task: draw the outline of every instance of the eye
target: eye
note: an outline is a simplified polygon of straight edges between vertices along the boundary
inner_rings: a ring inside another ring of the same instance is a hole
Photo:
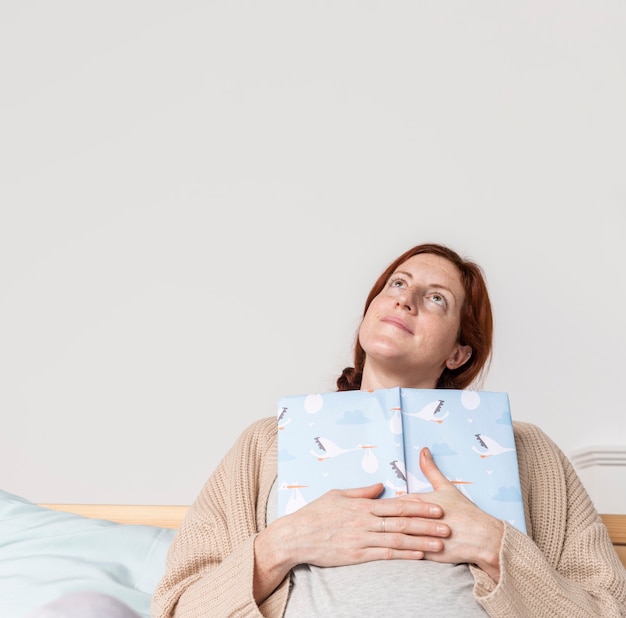
[[[401,277],[397,276],[393,276],[389,279],[388,284],[388,286],[392,288],[401,288],[405,286],[406,284],[405,280]]]
[[[447,306],[447,303],[445,297],[439,293],[432,293],[429,297],[431,301],[443,307]]]

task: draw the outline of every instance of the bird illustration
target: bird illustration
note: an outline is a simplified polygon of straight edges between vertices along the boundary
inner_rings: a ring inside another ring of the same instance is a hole
[[[387,479],[384,484],[387,488],[391,490],[396,496],[401,496],[407,493],[406,485],[397,485],[393,483]]]
[[[479,433],[474,435],[479,443],[487,451],[481,451],[474,445],[472,445],[472,449],[479,454],[481,458],[486,458],[492,456],[496,456],[510,451],[514,451],[514,448],[508,447],[504,447],[491,437]]]
[[[465,486],[466,485],[470,485],[472,484],[466,481],[462,481],[459,479],[457,479],[451,482],[457,485],[457,489],[469,500],[473,501],[474,503],[474,498],[471,497]]]
[[[287,424],[293,419],[290,418],[286,420],[287,421],[281,423],[288,409],[287,407],[283,406],[278,411],[277,417],[278,425],[278,429],[280,430],[284,429]]]
[[[285,509],[285,514],[289,514],[294,512],[307,504],[307,502],[300,491],[299,489],[309,487],[306,485],[300,485],[296,483],[289,483],[283,482],[279,488],[279,490],[290,490],[291,494],[287,502]]]
[[[392,434],[398,435],[402,433],[402,426],[401,413],[400,415],[401,408],[394,407],[390,409],[391,415],[389,422],[389,427]]]
[[[321,437],[315,437],[314,439],[320,450],[324,452],[323,456],[311,450],[310,452],[320,461],[335,457],[346,453],[355,451],[366,448],[376,448],[372,445],[360,445],[360,444],[353,448],[342,448],[329,439]]]
[[[404,412],[402,413],[408,416],[412,416],[423,420],[440,423],[449,415],[449,411],[441,416],[435,416],[440,413],[441,409],[445,402],[442,400],[436,400],[426,405],[418,412]]]
[[[309,486],[307,485],[302,485],[295,483],[290,483],[284,482],[280,485],[279,490],[294,489],[306,488]]]
[[[410,472],[407,472],[404,462],[397,460],[393,460],[390,464],[397,477],[406,481],[409,493],[431,490],[433,486],[428,482],[422,481]],[[465,481],[458,479],[453,480],[449,479],[452,484],[459,486],[473,484],[473,481]],[[390,485],[387,485],[391,488],[394,488]]]
[[[397,460],[395,460],[389,463],[396,475],[396,477],[405,481],[409,492],[414,492],[423,491],[428,489],[432,489],[432,485],[430,483],[422,481],[410,472],[407,472],[404,462]]]

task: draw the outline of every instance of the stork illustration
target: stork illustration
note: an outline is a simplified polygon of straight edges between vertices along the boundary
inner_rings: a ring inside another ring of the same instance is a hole
[[[283,430],[285,427],[292,419],[290,418],[283,422],[282,422],[287,412],[288,408],[284,406],[280,408],[279,409],[277,414],[278,428],[279,430]]]
[[[426,405],[418,412],[403,412],[405,415],[419,418],[423,420],[440,423],[449,415],[449,411],[440,416],[436,416],[440,413],[442,407],[445,402],[442,400],[436,400]]]
[[[472,449],[479,454],[481,458],[486,458],[492,456],[496,456],[514,450],[514,448],[504,446],[500,444],[494,439],[483,434],[477,433],[475,437],[479,443],[485,450],[480,450],[474,445],[472,445]]]
[[[361,449],[374,448],[372,445],[358,445],[352,448],[342,448],[328,438],[316,437],[314,439],[319,449],[325,454],[319,454],[311,450],[310,452],[320,461],[336,457],[346,453],[356,451]]]
[[[405,481],[409,492],[414,492],[423,491],[428,489],[432,489],[432,485],[430,483],[422,481],[410,472],[407,472],[404,462],[397,460],[390,462],[390,464],[396,475],[396,477]]]
[[[279,488],[279,490],[290,490],[291,494],[287,502],[285,510],[285,514],[289,514],[294,512],[308,503],[299,489],[309,487],[306,485],[300,485],[296,483],[289,483],[283,482]]]
[[[391,416],[389,423],[389,427],[392,434],[398,435],[402,433],[402,429],[401,408],[397,407],[390,408]]]
[[[405,463],[398,460],[393,460],[390,464],[397,477],[406,481],[410,493],[423,491],[432,489],[432,485],[428,482],[421,481],[421,480],[411,473],[406,471]],[[465,481],[458,479],[453,480],[449,479],[450,482],[455,485],[460,486],[473,484],[473,481]],[[390,488],[394,489],[391,484],[387,484]]]

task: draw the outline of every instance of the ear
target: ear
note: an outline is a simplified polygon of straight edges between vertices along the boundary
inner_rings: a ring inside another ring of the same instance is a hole
[[[463,345],[457,344],[453,350],[451,354],[446,361],[446,367],[451,370],[457,369],[467,363],[471,357],[472,353],[472,348],[468,345]]]

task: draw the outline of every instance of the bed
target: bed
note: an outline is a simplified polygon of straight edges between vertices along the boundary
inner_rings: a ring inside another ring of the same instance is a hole
[[[614,547],[622,563],[626,568],[626,514],[603,514],[602,517],[604,522],[608,529]]]
[[[153,591],[164,573],[166,554],[188,507],[184,506],[88,505],[36,504],[22,497],[0,490],[0,617],[5,618],[26,618],[34,609],[67,593],[87,590],[103,592],[119,598],[144,618],[150,618],[150,602]]]
[[[187,506],[173,506],[93,505],[71,504],[48,504],[42,505],[51,509],[70,512],[88,517],[107,519],[124,524],[143,524],[173,528],[177,528],[182,521],[188,508]],[[626,514],[602,514],[602,518],[609,531],[615,550],[626,568]]]
[[[23,498],[0,490],[0,616],[10,618],[25,618],[35,608],[67,592],[82,590],[96,590],[112,594],[131,606],[144,618],[150,618],[149,606],[152,593],[164,571],[166,554],[175,533],[187,511],[188,506],[153,505],[35,504]],[[608,514],[602,516],[621,561],[626,566],[626,514]]]
[[[81,516],[112,521],[123,524],[146,525],[177,529],[182,521],[188,509],[188,506],[160,505],[115,505],[81,504],[41,504],[39,505],[57,511],[73,513]]]

